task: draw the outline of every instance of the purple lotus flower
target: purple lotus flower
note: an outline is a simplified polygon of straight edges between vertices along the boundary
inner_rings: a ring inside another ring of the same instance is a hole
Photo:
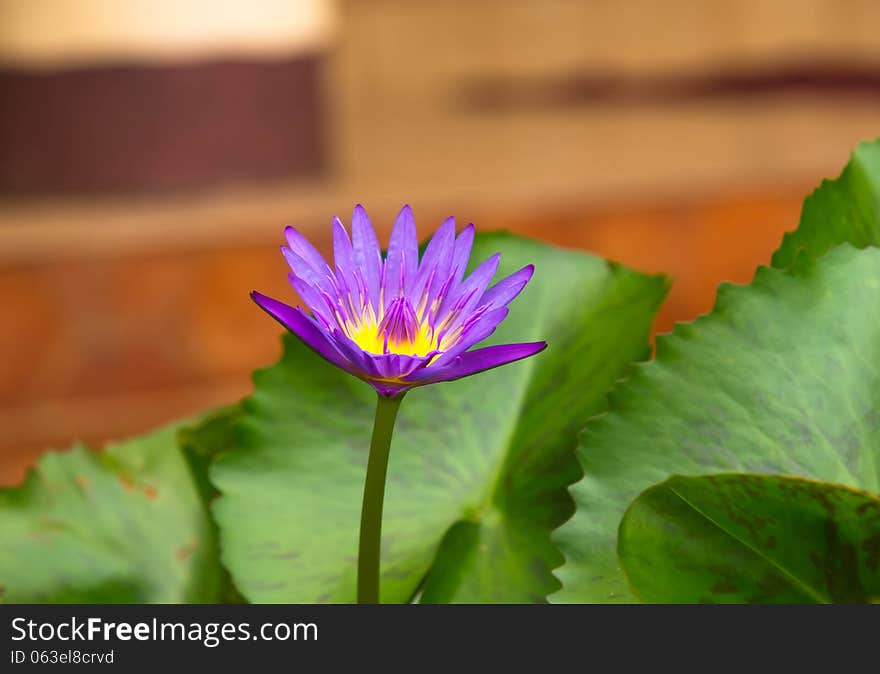
[[[456,237],[455,222],[451,217],[441,224],[419,261],[417,232],[411,209],[405,205],[396,220],[384,261],[376,235],[364,208],[358,204],[353,211],[351,240],[338,217],[333,219],[334,267],[330,266],[304,236],[290,226],[285,231],[288,245],[281,248],[292,270],[289,280],[312,315],[254,291],[250,294],[257,304],[326,360],[371,384],[382,396],[394,396],[421,385],[458,379],[536,354],[546,347],[546,342],[500,345],[467,351],[488,337],[508,314],[507,304],[521,292],[535,271],[530,264],[486,290],[499,265],[500,253],[492,256],[464,278],[475,232],[471,224]]]

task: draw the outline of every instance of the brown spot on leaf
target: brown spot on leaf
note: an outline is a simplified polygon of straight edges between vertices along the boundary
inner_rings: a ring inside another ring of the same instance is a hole
[[[809,497],[817,501],[824,510],[825,510],[829,517],[834,517],[836,509],[835,505],[830,498],[824,491],[816,490],[808,490],[807,493]]]
[[[83,475],[77,474],[75,477],[75,481],[81,489],[86,490],[90,487],[90,482],[89,478]]]
[[[863,516],[867,514],[869,510],[880,510],[880,501],[869,500],[863,503],[858,507],[856,511],[859,516]]]
[[[131,492],[138,488],[148,499],[155,500],[158,495],[158,490],[153,485],[138,485],[132,478],[125,474],[120,473],[116,475],[118,481],[127,492]]]
[[[824,569],[825,583],[831,595],[831,599],[837,603],[861,603],[865,601],[865,593],[861,583],[858,566],[858,554],[854,545],[841,536],[837,522],[829,519],[825,524],[826,536],[826,546],[828,561]]]
[[[176,556],[177,560],[182,562],[185,561],[194,553],[198,546],[198,542],[194,541],[182,547],[176,552]]]
[[[738,590],[737,586],[730,582],[722,580],[718,582],[710,588],[710,592],[714,594],[727,594],[736,593]]]

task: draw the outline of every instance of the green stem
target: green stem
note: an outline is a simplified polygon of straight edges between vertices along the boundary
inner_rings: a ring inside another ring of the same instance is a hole
[[[403,394],[391,398],[379,395],[378,399],[369,455],[362,507],[358,563],[357,600],[359,604],[379,604],[379,585],[382,517],[385,485],[390,448],[395,422]]]

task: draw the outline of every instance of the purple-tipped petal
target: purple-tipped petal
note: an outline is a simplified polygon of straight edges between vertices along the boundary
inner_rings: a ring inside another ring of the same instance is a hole
[[[295,308],[255,291],[251,291],[251,297],[260,308],[293,333],[307,346],[331,363],[347,371],[352,372],[352,363],[345,359],[326,334],[320,329],[318,325],[299,308]]]
[[[406,293],[407,289],[415,283],[418,266],[418,243],[414,218],[410,208],[407,204],[402,209],[397,217],[392,231],[385,263],[385,297],[386,307],[395,297]]]
[[[301,233],[293,227],[288,225],[285,229],[285,235],[289,246],[292,251],[309,265],[317,274],[322,276],[330,273],[330,269],[325,259]]]
[[[462,295],[476,289],[476,294],[479,298],[484,293],[485,289],[491,281],[497,271],[501,257],[500,253],[496,253],[479,265],[467,278],[462,285]]]
[[[445,381],[450,381],[462,378],[532,356],[544,350],[547,346],[546,342],[528,343],[491,346],[464,353],[447,366],[439,368],[429,367],[415,373],[410,379],[420,385]]]
[[[500,260],[500,254],[496,253],[478,266],[461,285],[457,293],[450,293],[443,301],[437,316],[441,320],[453,309],[460,312],[454,323],[453,327],[462,323],[474,309],[481,305],[480,300],[485,292],[486,288],[496,273]]]
[[[313,287],[328,292],[332,292],[333,288],[329,268],[325,266],[325,271],[317,272],[312,265],[293,250],[286,246],[282,246],[281,250],[293,273],[295,275]]]
[[[453,217],[448,217],[439,227],[429,242],[426,248],[417,272],[417,277],[410,294],[414,305],[418,305],[419,301],[424,293],[440,287],[448,276],[452,260],[452,250],[455,238],[455,221]]]
[[[381,251],[375,231],[364,208],[359,203],[355,208],[352,215],[352,236],[354,259],[355,264],[362,271],[369,297],[374,309],[378,311],[378,304],[382,266]]]
[[[498,325],[506,318],[509,312],[508,307],[503,307],[484,313],[475,319],[471,318],[470,322],[463,327],[461,335],[456,342],[439,356],[435,362],[436,366],[441,367],[449,363],[462,353],[472,346],[484,340],[493,334]]]
[[[507,305],[511,301],[523,290],[533,275],[534,271],[534,265],[527,265],[527,266],[503,279],[486,291],[477,306],[487,306],[494,308]]]
[[[475,233],[475,229],[473,224],[469,224],[459,235],[455,241],[453,253],[452,268],[451,272],[456,284],[460,283],[466,270],[473,244]]]
[[[290,284],[297,293],[302,301],[309,309],[315,317],[319,319],[326,327],[332,326],[335,322],[333,311],[321,291],[293,274],[289,274],[288,277]]]
[[[354,253],[352,244],[349,238],[348,234],[339,218],[334,218],[332,223],[333,235],[333,240],[334,262],[337,272],[337,276],[341,275],[343,283],[351,290],[356,289]]]

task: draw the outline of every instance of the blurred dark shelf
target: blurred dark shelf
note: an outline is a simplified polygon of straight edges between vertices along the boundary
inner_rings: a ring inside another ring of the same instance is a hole
[[[319,177],[327,166],[324,114],[320,91],[323,55],[305,54],[280,60],[220,61],[194,63],[110,64],[45,71],[0,67],[0,195],[143,193],[180,192],[229,182]]]

